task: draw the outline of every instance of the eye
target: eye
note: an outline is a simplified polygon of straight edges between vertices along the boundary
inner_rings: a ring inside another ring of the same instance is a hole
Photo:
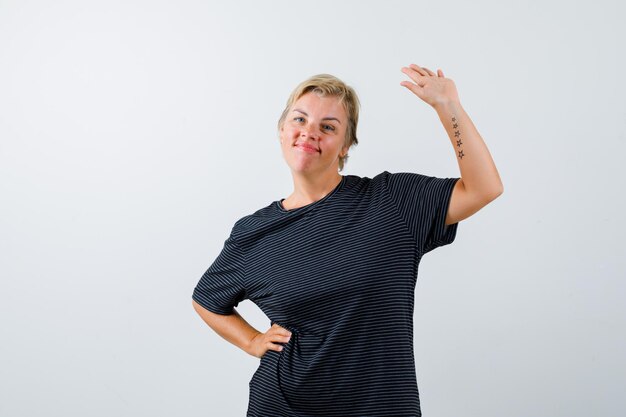
[[[296,117],[292,120],[296,120],[297,121],[299,119],[305,120],[304,119],[303,117]]]
[[[324,128],[328,128],[326,127],[331,128],[328,130],[334,131],[335,129],[333,126],[329,125],[325,125]]]

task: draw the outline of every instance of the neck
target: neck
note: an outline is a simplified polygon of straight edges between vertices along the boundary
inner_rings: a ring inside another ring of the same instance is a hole
[[[285,207],[285,201],[289,207],[300,207],[314,202],[324,197],[334,189],[335,189],[344,177],[336,171],[326,176],[318,176],[314,177],[298,176],[294,175],[293,179],[294,185],[294,190],[292,194],[282,202]]]

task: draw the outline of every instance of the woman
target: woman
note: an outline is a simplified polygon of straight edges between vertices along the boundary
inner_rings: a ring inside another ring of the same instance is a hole
[[[371,178],[340,174],[352,146],[356,145],[359,102],[354,90],[333,76],[322,74],[306,79],[292,93],[278,124],[282,153],[293,174],[294,193],[236,221],[222,251],[199,281],[192,294],[194,308],[206,323],[223,338],[262,360],[249,383],[248,416],[276,417],[281,416],[421,416],[414,360],[413,333],[413,306],[418,265],[423,255],[438,247],[452,243],[460,220],[467,218],[503,192],[503,185],[485,144],[461,106],[453,80],[414,64],[401,70],[413,80],[400,83],[436,110],[452,142],[462,178],[440,178],[414,173],[383,172]],[[243,299],[250,299],[271,319],[271,326],[263,333],[253,328],[234,309]]]

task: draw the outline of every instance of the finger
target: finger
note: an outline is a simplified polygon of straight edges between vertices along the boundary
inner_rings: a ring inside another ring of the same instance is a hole
[[[415,70],[411,68],[407,67],[402,67],[401,71],[410,77],[414,82],[419,83],[421,79],[422,75]]]
[[[285,344],[289,342],[291,338],[290,336],[278,335],[272,335],[270,342],[276,344],[280,345]]]
[[[284,347],[282,345],[274,343],[269,342],[267,346],[268,351],[269,350],[282,351]]]
[[[277,327],[275,332],[273,333],[287,336],[289,336],[293,333],[292,332],[282,326],[276,325]]]
[[[423,79],[419,79],[412,83],[409,81],[404,81],[400,83],[402,85],[406,87],[413,86],[415,86],[421,89],[426,85],[426,83]]]
[[[425,67],[421,67],[429,74],[427,75],[434,76],[435,74],[435,73],[429,69]]]
[[[424,76],[429,74],[421,67],[415,64],[410,64],[410,68],[414,69],[416,71],[421,75]]]
[[[283,344],[286,344],[290,342],[291,336],[282,335],[278,334],[272,334],[271,337],[270,341],[268,341],[269,344],[275,346],[280,346],[282,351]]]
[[[421,87],[418,85],[408,82],[405,81],[400,84],[405,87],[411,91],[419,97],[423,96],[422,95],[422,87]]]
[[[272,326],[272,330],[271,328],[267,333],[274,341],[274,336],[276,336],[280,339],[287,338],[287,340],[290,336],[291,338],[292,332],[287,329],[280,326],[276,325],[277,327]]]
[[[440,77],[444,77],[443,71],[440,69],[438,69],[439,78]]]
[[[271,327],[276,329],[280,331],[281,330],[285,332],[289,332],[290,334],[289,330],[282,326],[277,323],[274,323]]]

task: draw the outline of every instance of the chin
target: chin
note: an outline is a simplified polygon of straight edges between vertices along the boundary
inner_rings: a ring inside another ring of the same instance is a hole
[[[295,172],[308,172],[314,170],[318,168],[317,164],[311,162],[315,161],[306,160],[297,158],[299,159],[292,159],[288,164],[291,170]]]

